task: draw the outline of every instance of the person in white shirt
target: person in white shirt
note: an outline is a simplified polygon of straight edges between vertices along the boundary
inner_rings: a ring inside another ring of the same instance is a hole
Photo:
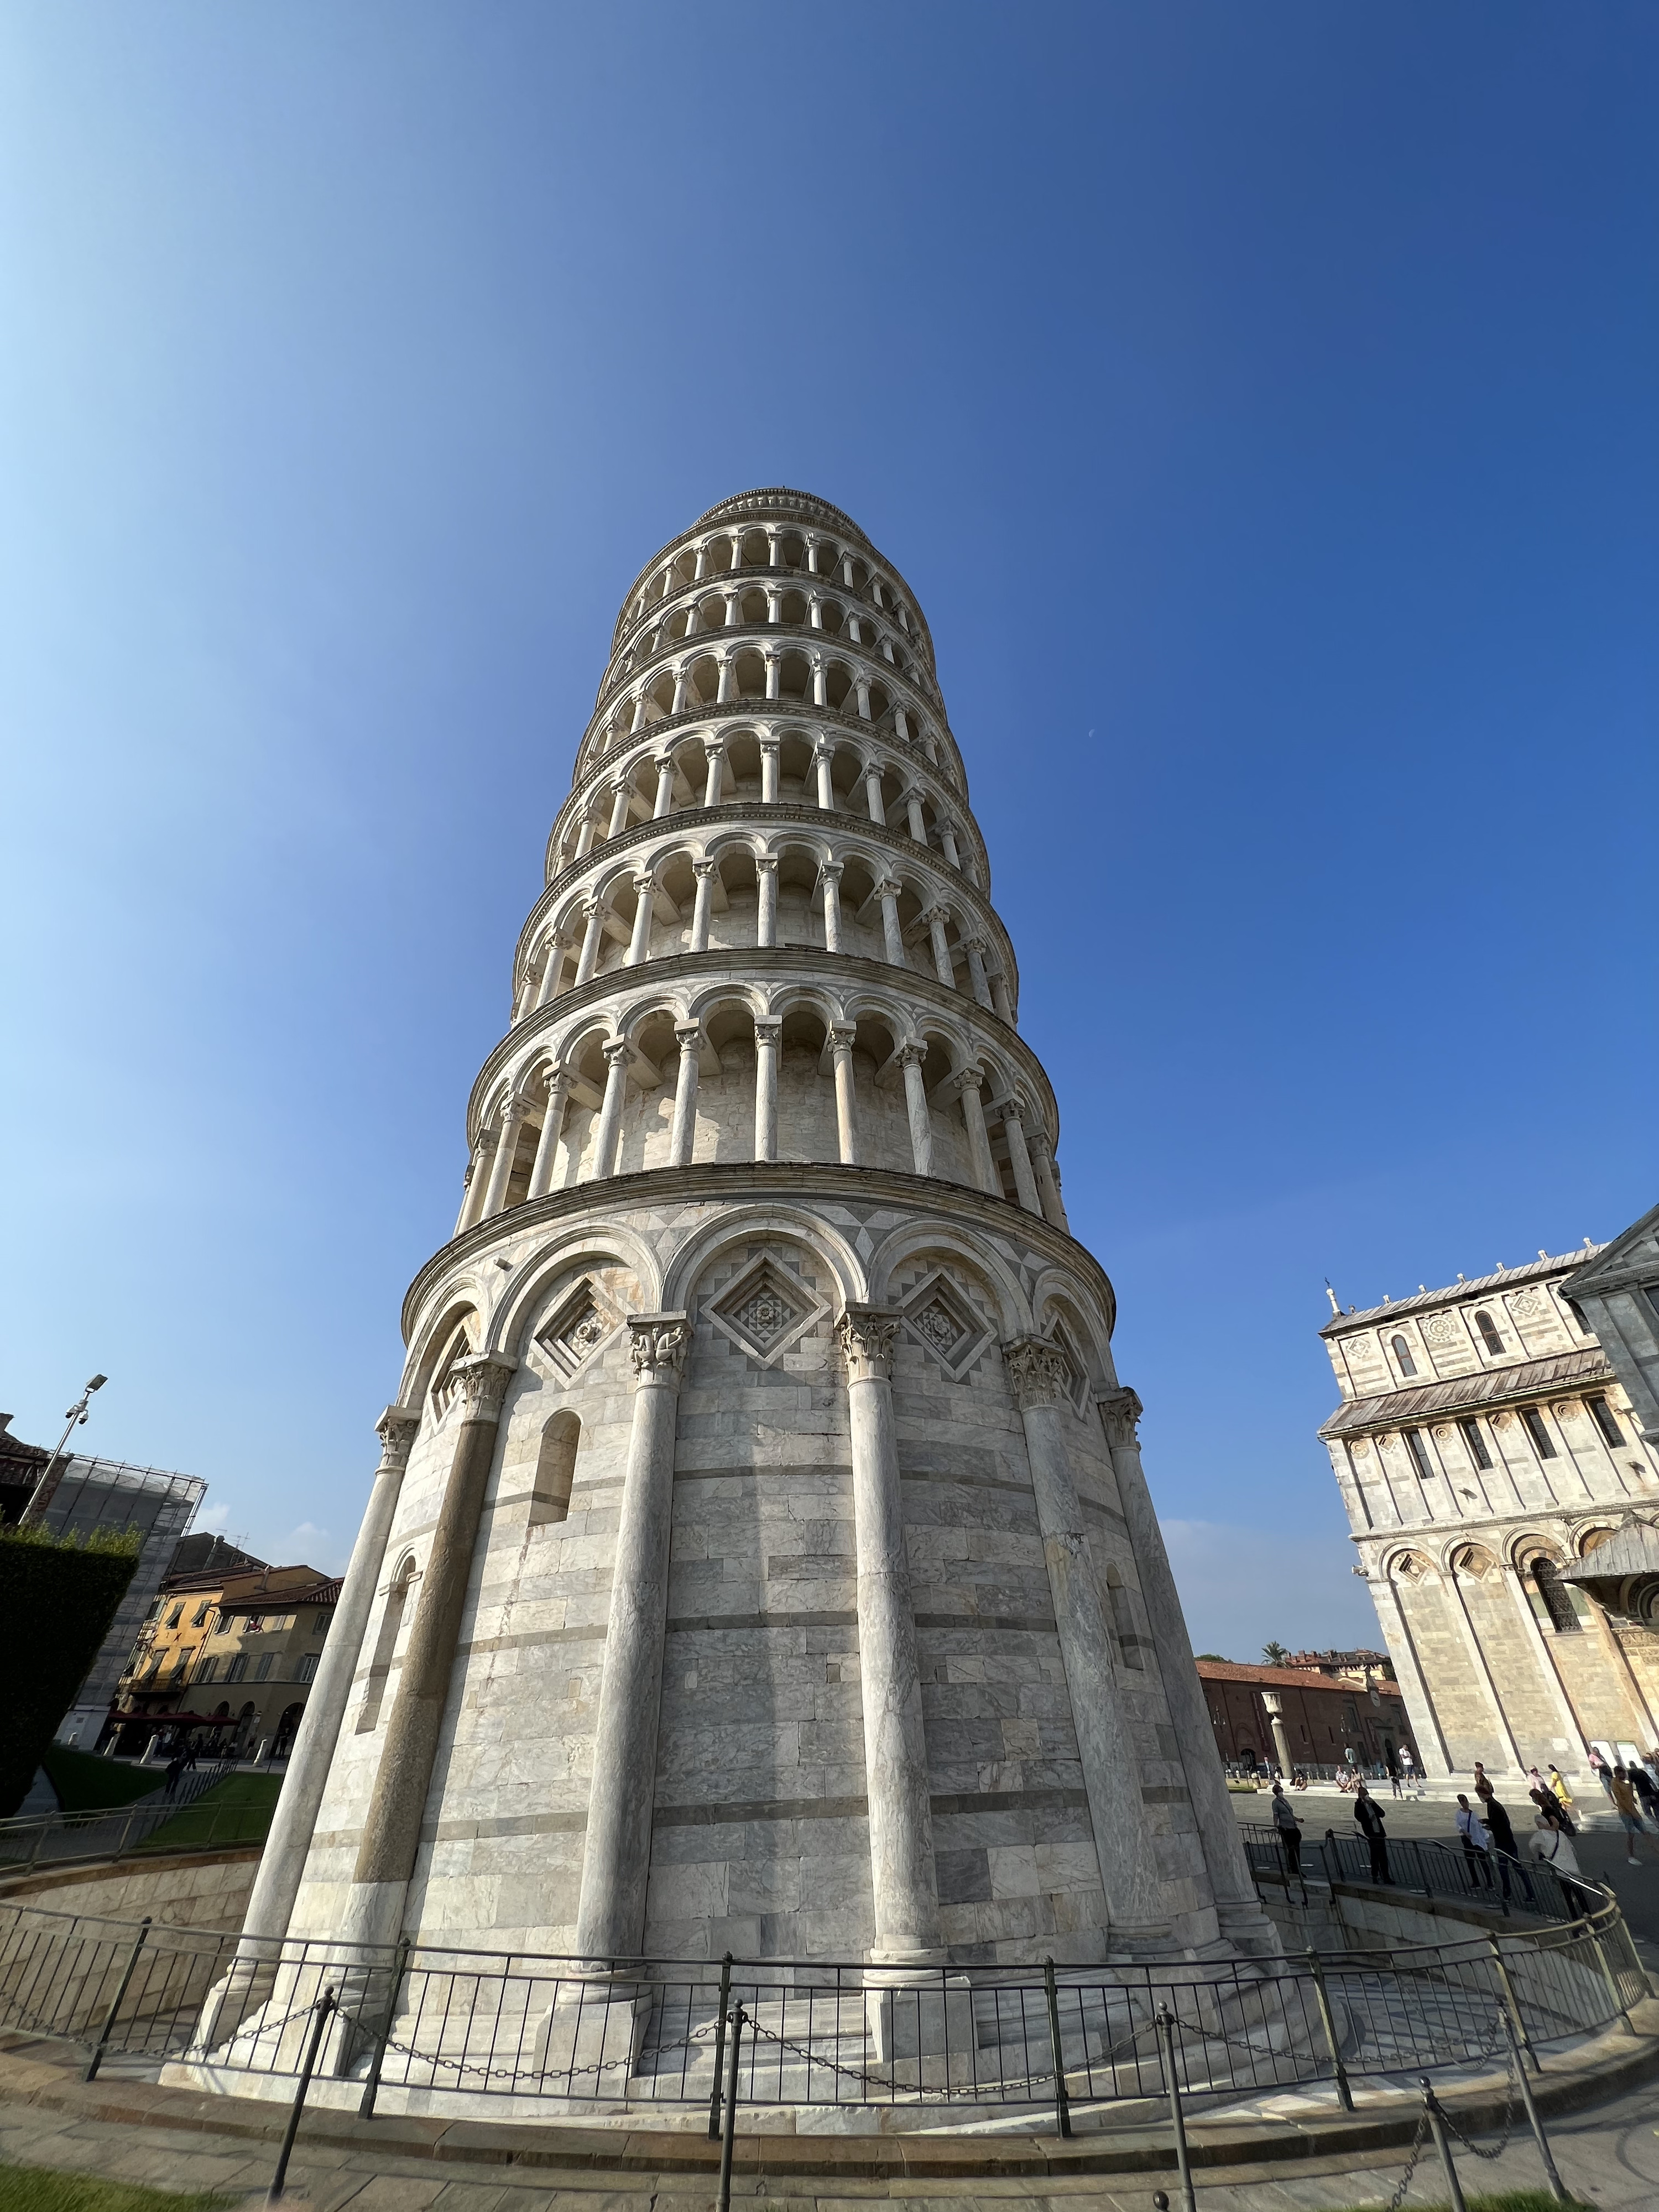
[[[1472,1888],[1492,1886],[1489,1834],[1480,1815],[1471,1806],[1468,1796],[1460,1792],[1457,1801],[1456,1826],[1461,1838]]]
[[[1552,1865],[1562,1875],[1578,1875],[1581,1869],[1573,1843],[1559,1826],[1540,1813],[1534,1819],[1534,1832],[1528,1842],[1529,1854],[1535,1859]]]

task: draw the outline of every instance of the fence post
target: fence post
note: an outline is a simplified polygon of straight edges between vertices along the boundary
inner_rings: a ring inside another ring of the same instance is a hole
[[[718,2212],[730,2212],[732,2172],[733,2156],[741,2031],[747,2017],[740,2003],[732,2010],[730,2022],[732,2029],[728,2081],[720,2167]]]
[[[391,1984],[382,2026],[375,2033],[375,2045],[359,2107],[359,2117],[367,2118],[374,2116],[386,2046],[397,2008],[398,1999],[411,1948],[410,1940],[406,1936],[399,1939],[392,1966]]]
[[[1175,2021],[1167,2004],[1160,2001],[1157,2009],[1157,2023],[1170,2105],[1176,2160],[1184,2212],[1196,2212],[1196,2200],[1191,2175],[1176,2062]]]
[[[1611,2000],[1616,2012],[1628,2032],[1634,2035],[1638,2033],[1632,2022],[1608,1960],[1603,1941],[1587,1915],[1584,1923]]]
[[[722,1958],[713,2070],[714,2078],[709,2106],[708,2135],[711,2140],[719,2140],[721,2133],[720,2118],[722,2075],[727,2008],[729,2002],[732,1955],[728,1950]]]
[[[1059,2019],[1054,1963],[1051,1955],[1043,1961],[1045,1994],[1052,2051],[1055,2088],[1054,2099],[1058,2133],[1063,2138],[1069,2138],[1073,2133]]]
[[[1512,2044],[1518,2042],[1536,2071],[1541,2073],[1541,2064],[1534,2048],[1498,1938],[1489,1934],[1487,1938],[1503,1993],[1506,2028]]]
[[[1309,1970],[1314,1982],[1319,2011],[1330,2050],[1339,2100],[1344,2111],[1352,2113],[1355,2108],[1346,2071],[1342,2058],[1321,1962],[1316,1950],[1310,1946],[1306,1953]]]
[[[1559,2174],[1523,2065],[1514,2028],[1505,2014],[1504,2025],[1522,2099],[1551,2190],[1557,2202],[1570,2204],[1572,2201]]]
[[[1428,2076],[1419,2077],[1428,2121],[1444,2172],[1452,2212],[1467,2212],[1467,2205],[1455,2166],[1443,2115]]]
[[[136,1971],[152,1923],[151,1917],[146,1916],[141,1923],[115,1995],[82,2075],[83,2081],[91,2082],[97,2075],[106,2047],[112,2033],[120,2006],[125,1999]]]
[[[308,2040],[302,2069],[279,2154],[279,2160],[265,2200],[269,2206],[281,2203],[291,2154],[324,2033],[337,2001],[336,1992],[331,1989],[325,1990],[313,2006],[314,2021]]]

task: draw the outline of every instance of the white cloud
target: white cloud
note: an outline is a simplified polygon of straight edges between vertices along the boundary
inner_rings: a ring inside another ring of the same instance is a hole
[[[1167,1519],[1161,1523],[1194,1650],[1218,1652],[1237,1661],[1256,1662],[1265,1643],[1274,1639],[1292,1650],[1363,1646],[1384,1649],[1380,1626],[1366,1586],[1350,1573],[1355,1557],[1352,1546],[1336,1534],[1284,1533],[1205,1521]]]
[[[349,1549],[339,1545],[328,1529],[306,1521],[276,1539],[271,1556],[272,1565],[307,1564],[335,1574],[344,1571]]]
[[[191,1532],[223,1534],[228,1532],[230,1509],[228,1504],[219,1504],[206,1508],[198,1512],[191,1524]]]

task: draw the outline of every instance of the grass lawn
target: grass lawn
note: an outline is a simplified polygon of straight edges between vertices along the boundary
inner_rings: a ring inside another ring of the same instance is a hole
[[[264,1841],[282,1785],[282,1775],[237,1773],[228,1777],[155,1831],[139,1849],[151,1850],[215,1847]]]
[[[158,1768],[141,1769],[114,1760],[93,1756],[74,1748],[52,1744],[46,1750],[41,1762],[65,1813],[122,1807],[161,1788],[165,1772]]]
[[[0,2212],[213,2212],[236,2201],[222,2195],[195,2193],[182,2195],[48,2169],[0,2167]]]

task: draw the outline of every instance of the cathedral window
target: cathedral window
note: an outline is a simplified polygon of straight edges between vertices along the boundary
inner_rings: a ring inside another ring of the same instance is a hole
[[[1396,1334],[1392,1340],[1392,1351],[1400,1372],[1403,1377],[1412,1377],[1417,1376],[1418,1370],[1407,1339],[1403,1334]]]
[[[1541,1415],[1535,1407],[1522,1408],[1521,1418],[1540,1457],[1546,1459],[1556,1456],[1557,1453]]]
[[[1431,1480],[1436,1472],[1424,1431],[1419,1429],[1408,1428],[1402,1432],[1418,1474],[1425,1482]]]
[[[1573,1601],[1577,1594],[1559,1582],[1555,1564],[1547,1558],[1540,1557],[1530,1561],[1529,1571],[1534,1586],[1534,1609],[1541,1620],[1558,1633],[1576,1632],[1582,1626],[1579,1613]]]
[[[1502,1356],[1505,1351],[1505,1342],[1488,1311],[1483,1309],[1477,1311],[1474,1319],[1487,1352],[1493,1356]]]
[[[1490,1471],[1493,1463],[1478,1421],[1472,1418],[1460,1420],[1458,1424],[1473,1465],[1481,1471]]]
[[[1595,1395],[1586,1401],[1589,1409],[1605,1442],[1611,1447],[1622,1446],[1626,1440],[1605,1395]]]

